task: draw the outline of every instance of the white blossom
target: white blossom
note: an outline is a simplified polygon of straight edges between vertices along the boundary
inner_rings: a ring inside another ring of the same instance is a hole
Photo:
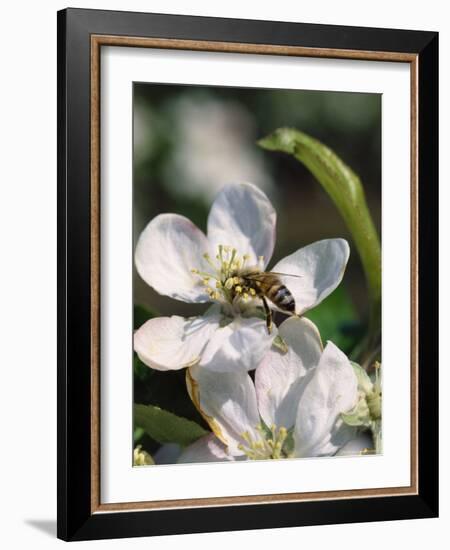
[[[180,457],[179,462],[195,462],[209,460],[264,459],[313,457],[334,455],[345,446],[352,452],[350,443],[357,436],[357,428],[346,425],[340,416],[353,408],[358,399],[358,380],[348,358],[330,341],[323,350],[318,330],[312,322],[305,318],[292,317],[280,325],[279,334],[287,346],[288,352],[282,352],[276,345],[270,349],[255,372],[255,381],[245,372],[231,373],[215,373],[196,367],[189,369],[187,378],[189,391],[193,402],[209,424],[214,434],[205,437],[188,447]]]
[[[211,302],[212,306],[202,316],[187,318],[177,316],[152,318],[135,332],[134,347],[141,360],[150,367],[160,370],[172,370],[197,365],[218,372],[247,371],[255,368],[269,349],[276,334],[276,329],[269,335],[263,318],[260,299],[254,294],[231,292],[235,274],[244,268],[256,266],[261,271],[266,270],[275,246],[276,213],[266,195],[251,183],[228,184],[218,195],[211,208],[208,218],[206,235],[187,218],[176,214],[160,214],[150,222],[139,237],[135,255],[136,267],[142,279],[159,293],[184,302],[197,303]],[[334,290],[341,281],[349,255],[348,243],[342,239],[330,239],[317,242],[298,250],[275,265],[271,270],[296,276],[282,279],[295,300],[295,314],[300,315],[320,302]]]

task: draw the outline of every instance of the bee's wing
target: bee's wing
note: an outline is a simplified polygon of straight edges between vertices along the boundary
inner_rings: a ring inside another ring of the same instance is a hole
[[[245,278],[251,280],[269,284],[274,284],[279,281],[278,274],[271,272],[257,272],[253,273],[245,274]]]

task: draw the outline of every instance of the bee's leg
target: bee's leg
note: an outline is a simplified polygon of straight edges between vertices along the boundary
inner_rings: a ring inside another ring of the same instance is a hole
[[[266,324],[268,332],[270,335],[272,328],[272,313],[270,308],[265,297],[261,295],[261,298],[263,303],[266,319]]]

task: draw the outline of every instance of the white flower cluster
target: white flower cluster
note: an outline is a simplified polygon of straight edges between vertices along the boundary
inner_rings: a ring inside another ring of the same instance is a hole
[[[268,459],[335,455],[349,449],[353,455],[368,446],[366,439],[357,439],[359,427],[344,423],[343,415],[354,410],[361,396],[356,373],[348,358],[330,341],[323,347],[318,328],[302,315],[325,299],[340,283],[349,257],[349,246],[344,239],[323,240],[300,249],[283,259],[270,269],[287,289],[292,303],[292,315],[278,326],[268,330],[264,312],[262,288],[242,285],[244,272],[264,274],[272,256],[275,243],[276,214],[266,195],[251,183],[242,183],[225,186],[213,203],[208,219],[206,235],[185,217],[174,214],[162,214],[153,219],[141,234],[136,249],[135,261],[140,276],[159,293],[184,302],[212,304],[202,316],[187,318],[177,316],[152,318],[137,330],[134,337],[134,347],[140,359],[151,368],[164,371],[187,368],[187,385],[190,397],[213,431],[185,449],[179,458],[179,462],[199,462],[223,460]],[[272,309],[285,311],[273,296],[267,302]]]

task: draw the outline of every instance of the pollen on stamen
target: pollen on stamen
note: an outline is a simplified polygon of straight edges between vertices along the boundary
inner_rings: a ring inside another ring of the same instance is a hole
[[[234,285],[234,281],[233,278],[229,278],[225,281],[224,285],[226,289],[230,290],[232,289]]]
[[[287,434],[288,433],[286,428],[282,426],[281,428],[280,426],[279,433],[280,437],[284,438],[282,439],[286,438]]]

